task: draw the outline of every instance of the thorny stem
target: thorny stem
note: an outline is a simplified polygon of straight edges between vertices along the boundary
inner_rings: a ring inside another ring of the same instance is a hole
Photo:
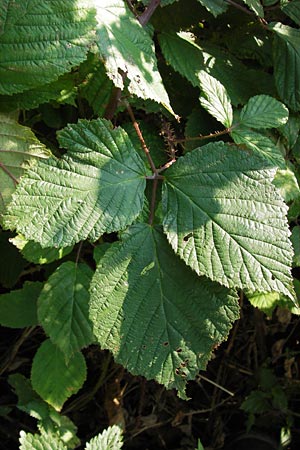
[[[158,6],[160,5],[160,0],[151,0],[147,8],[146,9],[138,18],[139,21],[142,26],[145,26],[148,22]]]
[[[231,128],[227,128],[221,131],[217,131],[208,135],[201,135],[194,137],[189,137],[182,139],[177,139],[173,141],[175,144],[182,143],[190,141],[198,140],[202,140],[212,138],[217,137],[221,135],[229,134],[232,131],[233,127],[229,127]]]

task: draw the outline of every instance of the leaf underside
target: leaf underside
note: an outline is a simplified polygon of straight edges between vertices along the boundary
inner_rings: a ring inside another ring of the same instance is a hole
[[[289,239],[288,225],[285,216],[287,208],[272,182],[275,171],[268,162],[228,144],[217,142],[196,149],[178,160],[176,164],[165,172],[165,179],[163,193],[164,229],[175,252],[194,270],[200,275],[204,275],[228,287],[237,287],[262,292],[276,291],[281,292],[293,298],[292,280],[290,271],[293,253]]]
[[[61,145],[70,149],[61,159],[52,158],[31,167],[21,181],[9,207],[5,222],[7,226],[14,227],[29,240],[37,241],[44,247],[64,247],[88,238],[95,241],[105,232],[117,231],[132,223],[143,208],[146,169],[142,160],[133,147],[127,135],[121,128],[113,129],[110,123],[102,118],[94,121],[81,120],[59,132],[58,138]]]
[[[91,284],[90,316],[94,326],[94,333],[102,348],[110,349],[118,362],[122,364],[134,374],[140,374],[149,379],[154,379],[168,388],[175,387],[183,398],[187,379],[194,379],[200,368],[204,369],[214,346],[226,338],[232,323],[238,316],[238,303],[234,293],[210,281],[204,277],[199,277],[178,258],[174,254],[160,227],[153,228],[145,224],[138,224],[131,227],[122,237],[122,241],[112,245],[100,261]]]

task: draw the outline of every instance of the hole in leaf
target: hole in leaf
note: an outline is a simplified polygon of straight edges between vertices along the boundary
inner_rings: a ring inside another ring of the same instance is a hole
[[[179,368],[176,368],[175,370],[175,374],[178,375],[180,375],[181,372]]]
[[[176,351],[177,353],[181,353],[182,352],[182,348],[177,348]]]
[[[169,341],[168,343],[167,341],[163,343],[163,347],[164,345],[165,347],[169,345]]]
[[[186,235],[183,239],[186,243],[193,235],[193,233],[190,233]]]

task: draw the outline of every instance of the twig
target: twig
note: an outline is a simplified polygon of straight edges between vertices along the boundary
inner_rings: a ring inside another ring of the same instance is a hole
[[[82,249],[83,241],[81,241],[78,248],[75,262],[76,266],[78,265],[80,254]]]
[[[114,87],[108,103],[104,113],[104,118],[106,118],[108,120],[112,120],[113,117],[118,106],[119,100],[120,102],[122,92],[121,88]]]
[[[175,144],[187,142],[191,141],[208,139],[228,134],[232,131],[233,127],[229,128],[227,128],[221,131],[217,131],[213,133],[211,133],[207,135],[201,135],[194,137],[187,137],[183,139],[176,139],[173,141]]]
[[[200,374],[199,373],[199,377],[204,380],[208,382],[217,388],[225,392],[231,396],[234,396],[235,394],[222,386],[211,380]]]
[[[245,7],[239,4],[232,0],[225,0],[227,3],[233,6],[247,14],[252,16],[255,15],[257,15],[252,11],[251,11]]]
[[[139,21],[142,26],[145,26],[148,22],[152,16],[156,9],[160,4],[160,0],[151,0],[148,6],[145,10],[138,18]]]
[[[14,345],[10,352],[9,356],[4,364],[0,369],[0,375],[2,375],[10,366],[14,360],[21,346],[34,330],[37,327],[33,326],[25,329],[22,333],[20,337]]]
[[[152,171],[155,176],[158,172],[153,161],[149,150],[146,144],[138,124],[135,118],[134,114],[130,105],[126,100],[125,104],[131,120],[132,122],[140,142],[143,150],[146,156]]]

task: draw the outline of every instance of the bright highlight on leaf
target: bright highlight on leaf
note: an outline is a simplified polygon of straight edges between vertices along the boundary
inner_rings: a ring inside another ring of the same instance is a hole
[[[88,290],[93,272],[86,264],[76,264],[73,262],[69,261],[60,265],[54,273],[48,279],[39,297],[38,306],[38,315],[40,323],[51,340],[64,354],[67,361],[75,352],[92,343],[94,339],[92,331],[92,325],[89,319],[88,314],[89,294]]]
[[[275,171],[268,162],[247,153],[233,146],[218,142],[201,147],[181,158],[165,172],[165,178],[163,194],[164,229],[173,248],[188,265],[200,275],[204,275],[226,286],[243,288],[261,292],[277,291],[293,298],[292,276],[290,271],[293,254],[289,238],[288,224],[284,216],[287,212],[287,208],[272,182]]]
[[[21,0],[6,0],[1,7],[0,22],[0,94],[10,94],[24,91],[40,85],[52,82],[85,59],[89,45],[94,38],[95,18],[95,11],[90,8],[88,0],[71,0],[57,1],[45,0],[38,2],[31,0],[25,2]]]
[[[97,36],[97,43],[101,54],[104,60],[108,76],[114,83],[115,85],[123,90],[125,78],[128,77],[129,81],[128,88],[129,92],[143,99],[150,99],[162,104],[173,114],[174,113],[169,101],[168,95],[163,85],[161,77],[157,67],[157,63],[153,41],[148,33],[133,15],[128,8],[123,0],[94,0],[97,10],[97,19],[98,23]]]
[[[32,387],[43,399],[58,411],[60,411],[65,401],[72,395],[77,393],[84,383],[86,376],[86,365],[85,360],[82,354],[78,352],[66,362],[64,355],[50,340],[45,340],[39,348],[33,360],[31,375]]]
[[[122,448],[123,444],[122,431],[120,427],[116,425],[111,426],[113,427],[109,427],[100,434],[90,440],[90,442],[86,444],[85,450],[119,450]]]
[[[200,278],[175,256],[160,228],[153,228],[145,224],[138,224],[130,228],[122,237],[122,241],[112,245],[100,261],[91,284],[91,293],[90,316],[94,325],[94,333],[102,348],[106,348],[112,351],[117,362],[121,363],[134,374],[140,374],[149,379],[153,378],[167,387],[178,389],[180,396],[184,397],[186,381],[194,378],[200,369],[204,369],[211,356],[213,346],[225,339],[233,322],[238,316],[238,305],[236,296],[227,289],[204,278]]]
[[[61,145],[70,149],[61,159],[51,158],[32,166],[23,177],[11,202],[5,225],[15,228],[29,240],[37,241],[44,247],[64,247],[88,238],[95,241],[105,232],[119,231],[134,221],[143,208],[146,169],[142,160],[133,147],[125,131],[120,128],[112,129],[111,123],[103,119],[93,121],[81,120],[59,132],[58,138]]]
[[[241,125],[246,126],[252,128],[275,128],[286,123],[287,122],[289,113],[287,108],[282,103],[271,97],[266,95],[258,95],[249,99],[248,103],[243,107],[240,116],[240,121]]]
[[[201,104],[207,111],[227,128],[229,128],[232,124],[233,116],[233,112],[230,99],[223,85],[216,79],[210,75],[203,71],[199,71],[199,76],[200,86],[203,92],[203,96],[199,98]]]

